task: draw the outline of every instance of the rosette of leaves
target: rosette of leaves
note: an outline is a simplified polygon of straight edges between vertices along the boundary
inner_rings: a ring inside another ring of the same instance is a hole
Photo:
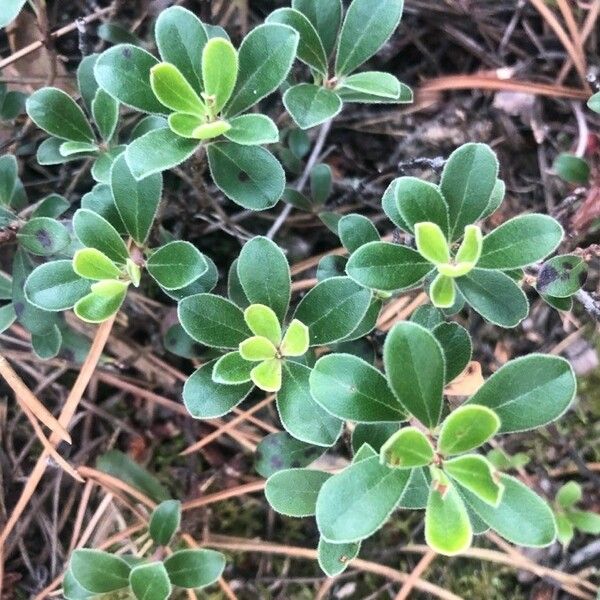
[[[156,507],[150,516],[148,534],[153,543],[144,556],[128,554],[117,554],[91,549],[77,549],[72,553],[63,583],[63,593],[66,600],[83,600],[102,597],[121,598],[132,598],[136,600],[166,600],[182,590],[200,589],[213,584],[220,578],[225,566],[225,558],[222,553],[207,549],[178,549],[171,551],[164,560],[156,560],[155,556],[163,556],[165,548],[169,550],[179,529],[181,517],[181,502],[174,500],[165,500]]]
[[[224,194],[240,205],[253,210],[263,210],[274,206],[281,196],[285,182],[284,172],[279,162],[263,145],[279,141],[278,131],[273,121],[264,115],[247,111],[278,88],[288,74],[296,54],[298,35],[290,26],[272,23],[258,26],[244,38],[238,52],[225,36],[224,32],[205,25],[191,12],[180,7],[172,7],[162,12],[156,22],[155,37],[161,61],[136,45],[122,44],[109,49],[102,54],[95,65],[95,75],[101,87],[110,95],[125,105],[146,113],[168,116],[168,124],[136,139],[126,148],[126,159],[135,177],[140,178],[174,167],[188,159],[201,147],[205,147],[213,180]]]
[[[208,293],[190,296],[179,302],[178,314],[181,324],[189,336],[200,344],[228,352],[220,358],[204,364],[187,380],[183,392],[184,402],[192,417],[206,419],[223,415],[229,412],[249,395],[255,387],[276,394],[278,411],[284,428],[296,439],[319,446],[331,446],[340,436],[342,423],[316,403],[310,394],[309,383],[314,356],[312,349],[363,336],[376,325],[370,313],[371,293],[347,277],[336,277],[320,283],[305,295],[294,310],[290,311],[291,285],[289,265],[283,252],[267,238],[257,237],[246,243],[229,273],[229,299]]]
[[[581,510],[576,505],[581,502],[583,495],[581,486],[576,481],[570,481],[562,486],[558,491],[555,498],[554,507],[558,533],[558,539],[564,547],[568,546],[572,540],[576,531],[583,533],[597,536],[600,535],[600,515],[593,512]]]
[[[174,240],[155,248],[148,246],[148,237],[154,222],[162,192],[162,176],[157,174],[138,181],[132,175],[122,154],[115,161],[110,173],[110,198],[105,198],[103,190],[96,190],[88,205],[101,206],[101,212],[86,207],[76,210],[72,220],[73,231],[80,245],[71,259],[58,260],[40,265],[29,276],[25,284],[25,294],[29,302],[46,311],[60,312],[73,308],[78,317],[90,323],[99,323],[108,319],[118,311],[124,300],[130,285],[139,286],[143,270],[147,271],[165,293],[176,298],[212,287],[214,265],[190,242]]]
[[[400,177],[390,185],[382,201],[384,210],[397,227],[416,238],[416,248],[382,241],[373,241],[362,245],[353,252],[346,267],[347,275],[368,288],[391,293],[421,285],[425,286],[434,305],[455,313],[466,303],[488,321],[503,327],[514,327],[528,315],[528,300],[519,283],[523,275],[523,268],[542,260],[557,248],[563,237],[563,230],[559,223],[549,216],[538,214],[521,215],[511,219],[483,236],[477,224],[496,211],[504,198],[504,183],[498,179],[498,162],[494,153],[487,145],[471,143],[459,147],[446,162],[439,186],[411,177]]]
[[[11,121],[17,118],[23,112],[27,95],[22,92],[11,90],[9,91],[6,84],[0,81],[0,121]]]
[[[289,516],[315,516],[321,537],[318,549],[322,568],[331,575],[338,574],[359,551],[360,543],[385,524],[396,509],[425,509],[425,535],[427,543],[437,552],[449,555],[462,552],[471,544],[473,536],[491,529],[514,544],[533,547],[550,545],[557,535],[553,513],[545,502],[516,478],[499,472],[478,450],[498,435],[535,429],[553,421],[566,411],[575,394],[576,381],[569,363],[562,358],[535,354],[510,361],[500,368],[460,407],[449,412],[443,402],[445,385],[466,365],[470,356],[470,342],[465,330],[453,322],[438,324],[429,329],[413,321],[396,324],[386,338],[383,356],[385,374],[357,356],[335,353],[319,358],[310,374],[310,390],[315,402],[336,418],[355,423],[353,438],[354,457],[350,466],[334,474],[306,468],[281,470],[268,477],[265,495],[275,510]],[[400,426],[410,418],[410,425]]]
[[[341,0],[331,0],[327,2],[316,0],[292,0],[292,8],[283,8],[276,10],[267,17],[267,23],[281,23],[292,27],[299,33],[298,58],[309,67],[313,82],[293,85],[284,92],[283,101],[286,108],[299,128],[308,129],[335,117],[347,102],[395,104],[413,102],[411,89],[389,73],[377,71],[356,72],[363,64],[379,51],[398,26],[402,15],[403,0],[353,0],[342,20],[343,7]]]

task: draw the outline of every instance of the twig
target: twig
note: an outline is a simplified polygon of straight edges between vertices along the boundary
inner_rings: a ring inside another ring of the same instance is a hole
[[[600,306],[596,300],[591,296],[591,294],[583,290],[579,290],[575,296],[589,315],[593,317],[596,321],[600,322]]]
[[[404,583],[395,598],[395,600],[407,600],[412,590],[419,579],[424,572],[431,564],[437,556],[436,552],[430,549],[421,559],[415,568],[410,574],[408,579]]]

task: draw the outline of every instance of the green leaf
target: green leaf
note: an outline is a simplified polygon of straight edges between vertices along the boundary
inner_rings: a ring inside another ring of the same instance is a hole
[[[208,156],[210,169],[214,182],[225,195],[242,207],[252,210],[264,210],[273,207],[281,197],[285,186],[285,174],[279,162],[270,152],[261,147],[242,146],[231,142],[218,142],[208,145]]]
[[[154,542],[162,546],[168,546],[179,527],[181,519],[181,502],[177,500],[166,500],[159,504],[152,512],[149,523],[149,532],[151,537]]]
[[[292,517],[307,517],[315,514],[317,497],[322,486],[332,475],[321,471],[306,469],[291,469],[279,471],[267,479],[265,490],[265,497],[273,509],[280,514]]]
[[[431,443],[421,431],[414,427],[406,427],[399,430],[386,441],[381,448],[380,453],[380,458],[381,462],[389,467],[399,469],[410,469],[418,467],[426,466],[432,463],[434,459],[434,449]]]
[[[55,219],[62,215],[70,207],[70,203],[62,196],[58,194],[49,194],[39,202],[31,214],[32,218],[47,217]]]
[[[330,446],[334,444],[341,434],[343,423],[323,409],[311,395],[309,387],[309,378],[312,371],[307,367],[294,361],[285,361],[283,365],[283,375],[282,384],[277,397],[277,408],[282,424],[291,435],[305,442],[320,446]]]
[[[450,235],[451,242],[457,239],[462,235],[465,226],[476,222],[486,210],[495,187],[498,173],[498,161],[493,151],[485,144],[468,143],[462,146],[452,153],[443,170],[440,187],[449,209]]]
[[[268,478],[276,472],[284,469],[305,467],[312,463],[323,454],[326,448],[313,446],[292,437],[285,431],[269,434],[262,439],[258,445],[255,456],[255,468],[262,477]]]
[[[288,261],[280,248],[266,237],[258,236],[248,241],[241,250],[237,264],[237,271],[241,285],[248,300],[253,304],[262,304],[272,309],[281,323],[284,319],[288,309],[291,295],[291,279]]]
[[[200,550],[181,550],[174,553],[165,559],[164,564],[170,580],[173,585],[184,588],[189,589],[201,588],[210,585],[218,580],[224,570],[225,564],[225,557],[220,553],[212,550],[202,549]]]
[[[74,155],[85,153],[92,154],[98,152],[98,145],[88,142],[71,141],[67,141],[60,144],[59,151],[62,156],[67,157]]]
[[[401,85],[398,79],[393,75],[386,72],[368,71],[366,72],[358,73],[345,78],[341,81],[339,85],[344,88],[357,92],[372,95],[384,99],[390,99],[394,100],[399,98],[401,93]]]
[[[88,209],[78,209],[73,216],[73,228],[77,237],[84,246],[94,248],[101,251],[112,260],[119,264],[123,264],[130,255],[123,240],[115,228],[103,217]]]
[[[379,233],[373,223],[367,218],[358,214],[350,214],[342,217],[338,223],[338,233],[344,247],[351,253],[357,250],[362,246],[370,242],[380,241]]]
[[[155,96],[150,85],[150,70],[159,63],[156,58],[142,48],[129,44],[121,44],[108,49],[99,56],[94,67],[94,74],[99,86],[114,98],[123,104],[143,112],[152,113],[164,113],[165,109]]]
[[[318,403],[329,412],[340,419],[366,423],[403,421],[406,417],[405,412],[389,388],[383,374],[360,358],[347,354],[333,354],[322,357],[318,360],[310,376],[310,386],[311,394]]]
[[[109,142],[113,138],[119,119],[119,107],[118,102],[103,90],[98,89],[92,103],[92,113],[99,132],[102,138],[105,142]]]
[[[398,81],[396,82],[399,89],[399,94],[396,99],[387,98],[377,94],[358,91],[345,87],[337,87],[336,91],[344,103],[379,104],[395,104],[393,105],[413,103],[413,91],[406,85]]]
[[[325,163],[319,163],[311,169],[310,176],[310,190],[313,203],[319,206],[324,204],[331,194],[333,185],[333,179],[331,167]]]
[[[560,224],[551,217],[539,214],[532,214],[528,215],[521,215],[507,221],[483,238],[482,253],[477,267],[491,269],[510,269],[523,267],[538,261],[542,259],[554,251],[560,243],[563,237],[563,230]]]
[[[406,487],[400,499],[398,507],[401,508],[422,510],[426,508],[429,496],[431,485],[431,478],[428,468],[417,468],[410,471],[410,476]]]
[[[342,15],[342,5],[341,0],[331,0],[325,3],[320,0],[292,0],[292,7],[305,15],[312,24],[319,36],[324,48],[327,58],[331,55],[336,44]]]
[[[355,427],[352,433],[352,448],[355,453],[366,443],[373,448],[377,453],[386,440],[398,430],[400,424],[396,423],[376,423],[368,424],[358,423]]]
[[[209,111],[213,116],[219,114],[230,98],[235,87],[238,73],[238,58],[237,53],[231,42],[222,38],[212,38],[204,47],[202,55],[202,74],[207,103]]]
[[[69,244],[71,240],[68,232],[64,225],[52,218],[48,217],[37,217],[31,219],[23,225],[17,234],[17,238],[22,246],[31,253],[42,256],[47,256],[55,254],[62,250]]]
[[[283,102],[286,109],[295,122],[301,129],[306,130],[323,123],[333,118],[341,112],[343,105],[342,100],[334,91],[312,84],[303,83],[289,88],[285,93],[283,97]]]
[[[0,119],[7,121],[11,121],[15,119],[24,112],[27,96],[25,93],[17,91],[9,91],[0,102]]]
[[[168,123],[164,116],[158,115],[145,115],[135,125],[131,131],[130,136],[130,142],[148,132],[157,129],[165,128]]]
[[[358,285],[349,278],[345,277],[335,277],[319,283],[303,297],[296,310],[294,317],[306,325],[309,329],[309,337],[311,346],[319,346],[326,345],[345,338],[355,330],[365,315],[370,305],[371,295],[370,291]]]
[[[456,323],[440,323],[432,328],[432,333],[440,344],[444,353],[446,368],[446,384],[452,381],[463,372],[471,359],[472,353],[472,344],[470,336],[466,329]]]
[[[474,404],[486,406],[494,411],[501,420],[500,432],[505,433],[529,430],[542,426],[555,420],[566,411],[574,397],[576,389],[576,380],[570,365],[564,358],[534,354],[530,354],[507,363],[492,375],[468,402]]]
[[[128,145],[125,154],[127,162],[132,173],[136,179],[143,179],[149,176],[172,168],[182,163],[192,156],[199,146],[199,140],[183,138],[173,132],[168,127],[150,131],[135,140]]]
[[[101,323],[117,312],[122,304],[126,296],[128,288],[128,283],[115,280],[105,280],[92,284],[92,292],[76,302],[74,306],[74,313],[82,320],[91,323]]]
[[[273,343],[266,338],[261,336],[255,336],[247,339],[240,343],[239,348],[240,355],[246,360],[254,362],[268,360],[276,357],[277,350]]]
[[[504,199],[506,191],[506,186],[503,180],[497,179],[488,204],[480,219],[484,219],[495,213],[502,203]]]
[[[380,463],[377,455],[354,464],[331,477],[322,487],[317,500],[316,511],[317,524],[322,537],[327,541],[334,543],[343,543],[356,542],[368,537],[385,523],[397,505],[404,491],[410,474],[408,470],[391,469]]]
[[[201,276],[208,269],[208,265],[201,252],[188,241],[173,241],[155,250],[148,259],[146,265],[147,270],[160,286],[166,289],[180,289],[190,284]]]
[[[461,553],[470,547],[472,540],[473,533],[467,510],[460,496],[451,485],[443,494],[434,488],[430,490],[425,517],[425,538],[429,547],[440,554],[450,556]]]
[[[307,327],[295,318],[289,325],[281,343],[280,351],[283,356],[290,357],[298,357],[302,356],[308,351],[309,345],[309,331]]]
[[[129,581],[133,594],[137,600],[167,600],[170,596],[172,591],[168,573],[161,562],[154,562],[133,567],[129,576]]]
[[[72,308],[77,301],[88,293],[90,288],[90,282],[79,277],[74,271],[70,260],[59,260],[42,264],[33,271],[26,280],[24,289],[27,300],[35,306],[44,310],[57,312]]]
[[[372,0],[353,0],[346,13],[339,39],[335,68],[336,75],[340,77],[351,73],[364,63],[380,49],[390,37],[400,22],[403,8],[403,0],[381,0],[374,5]]]
[[[277,89],[287,76],[295,57],[299,39],[297,32],[289,26],[278,24],[265,24],[257,27],[245,37],[239,49],[239,72],[235,89],[225,109],[225,115],[234,116],[243,112]]]
[[[251,371],[255,365],[241,356],[240,352],[230,352],[221,357],[214,363],[214,367],[212,373],[212,380],[216,383],[228,385],[237,385],[251,381]]]
[[[384,365],[390,387],[406,410],[429,428],[434,428],[438,423],[441,415],[445,370],[445,362],[442,347],[431,332],[417,324],[409,322],[402,322],[395,325],[388,334],[384,346]]]
[[[562,255],[551,258],[543,264],[538,274],[536,287],[540,293],[551,296],[561,298],[565,298],[573,295],[585,284],[587,277],[587,265],[581,257],[574,255]]]
[[[155,26],[155,37],[160,55],[163,60],[176,66],[190,84],[197,90],[202,90],[202,72],[201,59],[203,50],[209,38],[205,25],[191,11],[178,6],[173,6],[159,13]]]
[[[184,298],[179,304],[178,309],[179,320],[187,333],[195,340],[209,347],[234,349],[238,348],[239,344],[252,335],[245,322],[243,313],[237,306],[227,299],[211,294],[200,294]]]
[[[439,273],[432,282],[429,292],[432,304],[438,308],[450,308],[455,304],[456,298],[456,289],[454,279],[445,275]]]
[[[177,113],[171,113],[168,118],[168,124],[171,131],[182,137],[189,138],[198,139],[195,134],[199,128],[207,125],[202,117],[193,114],[181,113],[175,112]]]
[[[597,92],[588,99],[587,105],[589,108],[595,112],[600,113],[600,92]]]
[[[297,52],[298,58],[310,67],[325,77],[328,72],[328,63],[327,58],[323,44],[315,28],[309,19],[300,11],[293,8],[282,8],[274,11],[267,18],[266,23],[277,23],[291,26],[299,35],[299,40]]]
[[[250,329],[255,335],[264,337],[271,341],[274,345],[279,346],[281,339],[281,327],[276,314],[270,307],[260,304],[253,304],[244,310],[244,316],[246,323]]]
[[[126,230],[115,204],[111,191],[111,186],[104,184],[96,184],[93,189],[82,197],[81,202],[81,208],[88,209],[101,216],[107,221],[121,234],[126,234]]]
[[[565,548],[569,545],[573,538],[575,533],[574,526],[566,515],[560,514],[555,514],[555,517],[557,529],[557,539]]]
[[[600,535],[600,515],[589,511],[571,510],[568,513],[568,517],[576,528],[581,532],[593,535]]]
[[[208,419],[215,418],[225,415],[246,398],[254,386],[251,382],[245,382],[241,384],[222,384],[213,380],[213,370],[217,361],[210,361],[195,371],[187,380],[183,389],[183,401],[190,415],[197,419]]]
[[[73,258],[73,270],[81,277],[94,280],[117,279],[121,274],[121,270],[102,252],[94,248],[82,248],[76,252]]]
[[[372,242],[362,246],[350,256],[346,270],[349,276],[358,283],[372,289],[384,291],[394,291],[412,287],[419,283],[433,268],[430,262],[425,259],[416,251],[407,247],[387,242]]]
[[[394,193],[396,204],[396,209],[401,216],[403,226],[413,233],[416,223],[429,222],[436,224],[447,236],[449,225],[448,208],[438,186],[414,177],[400,177],[394,181]]]
[[[32,333],[31,338],[32,347],[36,355],[45,360],[55,357],[58,354],[61,347],[62,339],[61,332],[57,325],[53,325],[52,327],[43,333]]]
[[[461,492],[466,501],[480,518],[497,533],[513,544],[530,547],[544,547],[552,544],[556,536],[556,528],[554,516],[551,510],[545,502],[525,485],[516,479],[507,475],[500,475],[500,483],[505,486],[500,504],[496,507],[492,507],[467,490],[462,487]]]
[[[490,462],[480,455],[474,454],[469,454],[444,461],[443,466],[444,471],[453,479],[463,487],[467,489],[483,501],[496,508],[500,503],[504,488],[499,482],[499,476]]]
[[[57,88],[48,87],[37,90],[27,99],[26,106],[27,114],[39,127],[51,135],[62,139],[83,142],[92,142],[96,140],[90,124],[81,109],[68,94]]]
[[[155,174],[140,180],[136,180],[131,171],[123,154],[114,161],[111,171],[110,185],[115,206],[128,232],[138,245],[144,245],[152,227],[159,205],[162,193],[163,180],[161,174]]]
[[[269,118],[264,115],[256,114],[248,114],[235,117],[229,121],[231,128],[223,134],[225,137],[236,144],[253,146],[266,144],[277,143],[279,140],[279,132],[274,122]]]
[[[77,69],[77,83],[83,103],[88,112],[91,112],[93,101],[99,86],[94,75],[94,66],[100,54],[91,54],[82,58]]]
[[[207,114],[207,108],[190,84],[176,67],[169,63],[159,63],[151,68],[150,73],[150,84],[153,92],[157,99],[166,107],[174,111],[195,115],[202,118]]]
[[[0,28],[3,28],[16,18],[19,13],[25,4],[26,0],[6,0],[3,5],[0,9]]]
[[[69,565],[71,573],[79,585],[93,594],[107,593],[127,587],[129,582],[130,566],[121,558],[99,550],[85,549],[76,549],[71,556]]]
[[[17,315],[14,308],[14,305],[11,303],[0,307],[0,333],[2,333],[8,329],[17,319]]]
[[[485,319],[499,326],[508,328],[515,327],[528,315],[529,305],[526,296],[518,284],[503,272],[475,268],[466,275],[455,280],[459,290],[469,305]]]
[[[570,481],[563,485],[558,491],[556,497],[556,502],[563,508],[569,508],[581,501],[583,494],[581,485],[574,481]]]
[[[481,446],[494,436],[500,428],[500,419],[489,407],[473,404],[460,406],[448,415],[442,425],[438,442],[438,451],[445,456],[465,453]]]
[[[320,568],[330,577],[334,577],[342,573],[358,554],[360,550],[360,543],[334,544],[328,542],[321,538],[318,545],[318,560]],[[335,2],[332,0],[332,5]]]
[[[568,153],[560,153],[555,159],[552,168],[560,178],[569,183],[583,185],[588,183],[590,176],[590,167],[585,159],[579,157]]]
[[[140,39],[126,28],[116,23],[107,23],[105,22],[98,26],[96,33],[101,39],[108,42],[112,45],[123,43],[129,43],[140,46],[142,43]]]
[[[413,313],[410,318],[410,321],[414,322],[432,331],[439,325],[444,324],[444,314],[438,309],[431,305],[427,304],[419,307]],[[448,362],[448,357],[446,354],[446,359]],[[442,342],[438,338],[438,341]]]
[[[0,204],[6,206],[10,206],[16,189],[19,178],[18,175],[18,165],[16,157],[12,154],[8,154],[0,157]]]
[[[115,159],[126,150],[126,146],[120,145],[100,153],[92,166],[91,174],[96,181],[100,183],[109,184],[110,182],[110,171]]]

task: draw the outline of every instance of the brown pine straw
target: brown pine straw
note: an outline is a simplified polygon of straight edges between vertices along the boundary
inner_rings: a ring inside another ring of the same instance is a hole
[[[438,555],[433,550],[429,550],[426,554],[424,554],[417,565],[410,574],[407,580],[403,584],[400,590],[394,600],[407,600],[413,588],[415,587],[416,583],[435,559]]]

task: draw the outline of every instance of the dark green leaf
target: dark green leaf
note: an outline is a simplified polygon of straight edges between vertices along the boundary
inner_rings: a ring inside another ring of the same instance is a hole
[[[339,96],[333,91],[316,85],[303,83],[289,88],[285,93],[283,97],[283,101],[286,109],[300,129],[309,129],[333,118],[341,111],[343,104]]]
[[[408,226],[410,231],[414,231],[414,227],[417,223],[426,222],[432,222],[438,225],[447,236],[449,225],[448,207],[437,185],[413,177],[399,177],[395,183],[395,190],[397,209],[402,217],[402,221]]]
[[[327,58],[331,55],[336,44],[342,15],[342,5],[341,0],[330,0],[324,4],[321,0],[292,0],[292,7],[304,14],[312,24],[321,39]]]
[[[29,220],[18,232],[17,237],[21,245],[31,253],[42,256],[48,256],[56,253],[64,249],[70,242],[70,237],[66,227],[53,218],[47,217],[36,217]]]
[[[581,257],[574,255],[562,255],[551,258],[543,264],[538,274],[536,285],[539,292],[545,296],[550,296],[558,298],[567,298],[573,295],[585,284],[587,277],[587,265]]]
[[[92,110],[94,121],[103,140],[107,143],[112,139],[116,129],[119,117],[119,107],[118,102],[102,89],[97,90],[92,105]]]
[[[129,576],[129,581],[133,594],[137,600],[167,600],[171,594],[171,585],[167,571],[161,562],[152,562],[154,563],[143,564],[133,568]]]
[[[73,228],[77,237],[84,246],[98,249],[111,259],[117,263],[124,263],[129,255],[127,248],[123,240],[115,228],[105,219],[101,216],[88,209],[80,209],[73,215]]]
[[[147,270],[160,286],[166,289],[180,289],[190,284],[201,276],[208,268],[208,264],[199,250],[188,241],[173,241],[159,248],[152,253],[146,263]]]
[[[149,525],[149,533],[154,542],[163,546],[167,546],[179,528],[181,519],[181,502],[177,500],[167,500],[160,503],[154,510],[151,515]]]
[[[338,232],[343,245],[351,253],[355,251],[362,246],[370,242],[379,241],[380,237],[376,228],[372,222],[367,218],[358,214],[350,214],[342,217],[338,223]]]
[[[85,589],[95,594],[107,593],[127,587],[129,582],[130,566],[121,558],[99,550],[85,549],[76,549],[73,553],[70,560],[70,571],[77,583]]]
[[[318,560],[320,568],[330,577],[335,577],[344,571],[351,562],[358,554],[360,550],[360,543],[334,544],[328,542],[321,538],[318,545]],[[332,0],[332,5],[335,2]]]
[[[278,471],[267,480],[265,490],[265,497],[273,509],[280,514],[293,517],[305,517],[315,515],[317,497],[322,486],[332,475],[321,471],[306,469],[291,469]]]
[[[181,550],[174,553],[164,561],[164,565],[168,573],[171,583],[176,586],[188,589],[205,587],[217,581],[224,569],[225,565],[225,557],[220,553],[212,550],[203,549],[199,550]]]
[[[326,448],[307,444],[290,436],[286,431],[274,433],[269,434],[262,439],[257,448],[255,468],[260,475],[266,478],[283,469],[306,467],[319,458]]]
[[[381,447],[387,440],[392,435],[399,429],[399,423],[358,423],[355,427],[352,433],[352,448],[355,453],[366,443],[373,448],[377,454]]]
[[[444,354],[446,365],[446,384],[452,381],[463,372],[471,359],[472,353],[472,344],[471,339],[466,329],[456,323],[441,323],[432,329],[433,334],[442,347]]]
[[[588,183],[590,176],[590,167],[585,159],[579,157],[568,153],[561,153],[556,158],[552,167],[558,176],[569,183],[582,185]]]

